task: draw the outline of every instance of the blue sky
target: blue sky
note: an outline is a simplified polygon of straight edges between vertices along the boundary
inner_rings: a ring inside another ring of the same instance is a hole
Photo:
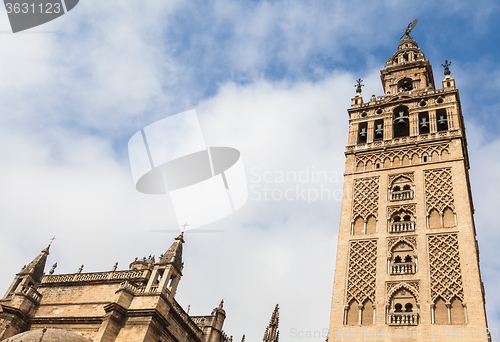
[[[340,209],[337,193],[342,189],[343,153],[347,138],[347,113],[357,77],[364,79],[363,96],[382,95],[379,71],[396,50],[401,33],[414,17],[420,20],[412,34],[433,66],[437,86],[443,77],[441,63],[452,60],[451,70],[460,93],[467,129],[471,166],[471,179],[490,327],[500,327],[500,297],[496,292],[500,265],[495,254],[500,233],[497,224],[498,203],[494,189],[500,187],[499,80],[499,38],[500,6],[494,1],[374,1],[184,1],[82,0],[71,12],[52,22],[19,34],[11,34],[5,11],[0,9],[0,188],[0,255],[4,266],[0,289],[6,290],[13,276],[57,235],[48,263],[58,262],[58,273],[74,273],[83,262],[86,271],[106,271],[117,261],[122,270],[137,257],[164,253],[175,236],[150,233],[155,229],[171,229],[176,226],[167,198],[143,195],[134,190],[127,157],[127,140],[139,129],[166,116],[196,108],[208,146],[230,146],[240,149],[248,174],[329,171],[337,176],[326,184],[333,197],[310,201],[250,200],[239,212],[209,226],[226,233],[187,236],[185,250],[185,271],[176,297],[183,308],[190,304],[193,315],[208,314],[224,298],[228,316],[224,330],[238,340],[244,332],[248,340],[261,338],[275,304],[280,302],[282,337],[289,335],[290,329],[321,330],[328,325]],[[265,189],[321,189],[319,182],[257,182],[250,179],[250,186],[262,196]]]

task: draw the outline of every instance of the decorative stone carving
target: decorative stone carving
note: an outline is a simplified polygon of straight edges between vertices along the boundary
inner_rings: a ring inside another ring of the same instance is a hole
[[[353,210],[353,216],[352,214],[353,222],[356,218],[360,217],[366,220],[372,215],[376,218],[378,217],[379,188],[379,177],[372,177],[368,178],[360,178],[354,180],[354,187]]]
[[[432,209],[436,209],[439,213],[443,213],[448,206],[451,210],[455,211],[451,170],[450,168],[440,169],[427,170],[424,172],[425,182],[425,194],[426,212],[429,213]]]
[[[350,245],[349,260],[347,294],[346,303],[350,303],[353,299],[359,304],[363,304],[367,298],[373,303],[375,303],[376,271],[377,247],[377,240],[361,240],[351,241]]]
[[[440,297],[448,304],[455,296],[464,303],[463,283],[461,273],[458,239],[457,234],[440,234],[438,235],[429,235],[428,240],[430,281],[431,289],[431,299],[433,303]]]

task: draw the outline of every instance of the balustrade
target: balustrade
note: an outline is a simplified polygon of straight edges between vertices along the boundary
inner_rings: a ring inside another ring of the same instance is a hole
[[[417,312],[392,312],[394,313],[389,313],[388,318],[388,324],[393,325],[417,325],[419,316]]]
[[[397,200],[406,200],[413,199],[413,190],[403,190],[399,191],[391,191],[391,199],[392,201]]]
[[[412,221],[401,221],[399,222],[394,222],[390,224],[390,227],[389,232],[394,233],[402,232],[413,231],[415,230],[415,223]]]
[[[413,262],[405,262],[403,263],[391,263],[390,267],[391,273],[392,274],[412,274],[416,273],[416,264]]]

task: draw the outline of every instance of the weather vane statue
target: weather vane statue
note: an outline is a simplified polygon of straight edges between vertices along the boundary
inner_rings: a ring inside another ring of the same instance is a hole
[[[449,66],[451,66],[451,61],[445,60],[445,64],[442,64],[440,65],[444,67],[444,72],[445,76],[450,77],[451,71],[449,70]]]
[[[356,88],[356,93],[360,94],[362,90],[361,86],[362,88],[364,85],[362,83],[363,81],[360,77],[357,81],[356,79],[357,84],[353,86],[357,87]]]
[[[412,20],[403,33],[402,38],[401,36],[400,41],[404,39],[405,38],[412,38],[410,35],[410,33],[414,28],[418,22],[418,19],[413,19],[415,20]]]

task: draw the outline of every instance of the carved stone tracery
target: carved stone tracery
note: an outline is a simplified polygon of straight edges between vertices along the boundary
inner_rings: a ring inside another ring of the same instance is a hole
[[[414,181],[414,172],[409,172],[407,173],[402,173],[389,175],[388,182],[391,187],[393,182],[393,181],[398,178],[403,177],[407,179],[413,183]]]
[[[464,302],[463,284],[462,280],[458,242],[458,238],[457,234],[441,234],[437,235],[428,235],[429,261],[429,265],[431,288],[431,299],[434,304],[439,296],[448,304],[456,297]]]
[[[357,166],[360,162],[365,165],[370,161],[374,164],[378,161],[378,162],[382,162],[386,159],[393,161],[397,156],[401,161],[406,156],[411,160],[415,154],[420,158],[425,154],[430,157],[433,153],[437,153],[440,157],[443,151],[449,152],[449,142],[445,143],[430,145],[423,145],[415,147],[410,147],[402,148],[398,149],[396,148],[380,152],[374,152],[367,154],[360,154],[356,155],[356,164]]]
[[[350,246],[349,258],[348,279],[346,299],[346,303],[350,303],[354,299],[360,306],[368,299],[375,304],[376,272],[377,246],[377,240],[357,240],[355,241],[351,241]]]
[[[353,216],[352,214],[353,222],[356,218],[360,217],[366,221],[370,216],[378,217],[379,188],[379,177],[371,177],[369,178],[360,178],[354,180],[354,187],[353,210]]]
[[[388,206],[387,209],[387,218],[390,219],[394,213],[399,212],[400,214],[403,210],[403,212],[408,212],[414,215],[416,214],[416,204],[406,204],[404,205],[392,206]]]
[[[388,244],[388,250],[391,258],[392,258],[393,252],[392,250],[394,246],[395,246],[399,243],[404,242],[411,246],[413,249],[413,253],[416,254],[417,244],[416,240],[416,236],[398,236],[400,237],[388,238],[387,242]]]
[[[429,213],[432,209],[436,209],[439,213],[443,213],[448,206],[453,211],[455,211],[453,192],[452,176],[450,167],[441,169],[426,170],[424,173],[425,177],[425,190],[426,212]]]
[[[399,290],[402,288],[404,288],[411,292],[415,299],[418,305],[420,305],[419,290],[419,282],[417,281],[405,281],[401,282],[387,282],[386,285],[386,305],[389,306],[393,295]]]

